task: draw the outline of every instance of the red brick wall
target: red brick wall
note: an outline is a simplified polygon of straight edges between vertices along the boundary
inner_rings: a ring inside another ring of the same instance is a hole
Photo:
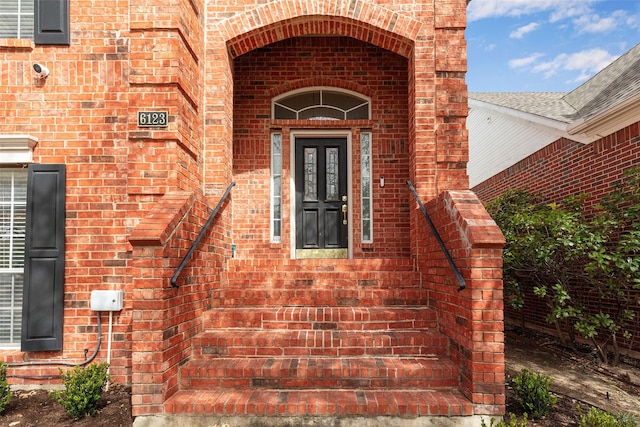
[[[90,356],[97,344],[97,314],[89,309],[90,292],[95,289],[123,289],[127,295],[124,311],[114,314],[112,353],[112,372],[116,381],[129,381],[130,367],[131,317],[129,292],[131,280],[126,267],[132,254],[125,241],[127,218],[132,218],[131,209],[140,207],[127,198],[127,152],[126,130],[128,117],[128,42],[121,34],[128,29],[128,4],[120,2],[107,8],[70,2],[73,26],[70,47],[34,46],[31,40],[0,40],[0,134],[30,134],[40,140],[34,151],[34,161],[38,163],[65,163],[67,167],[67,201],[64,330],[64,351],[43,353],[2,352],[3,360],[10,362],[63,359],[68,362],[79,362],[85,359],[85,348]],[[59,374],[56,367],[13,370],[10,375]],[[32,64],[39,61],[51,70],[47,80],[34,79]],[[108,316],[103,313],[103,344],[96,360],[106,360],[106,336]]]
[[[282,244],[270,244],[269,225],[270,203],[270,132],[274,130],[283,133],[283,192],[289,202],[289,170],[290,130],[298,128],[311,129],[348,129],[352,134],[352,169],[353,182],[350,205],[353,215],[355,257],[408,257],[410,248],[409,241],[408,207],[409,193],[405,182],[408,177],[407,60],[388,51],[354,39],[342,37],[308,37],[290,39],[247,53],[234,61],[234,154],[233,163],[234,179],[239,185],[234,191],[233,241],[238,250],[238,258],[289,257],[289,203],[283,206],[284,214]],[[372,120],[319,122],[315,121],[275,121],[270,118],[272,97],[293,89],[291,81],[302,87],[330,86],[354,90],[371,97]],[[360,134],[361,128],[372,133],[374,220],[374,243],[363,246],[360,241]],[[385,176],[385,187],[379,187],[379,176]]]
[[[504,360],[502,250],[504,237],[475,195],[469,191],[443,192],[440,197],[426,204],[426,209],[465,281],[466,288],[461,290],[452,270],[420,210],[413,204],[421,219],[416,225],[415,235],[420,242],[417,260],[418,269],[428,278],[423,283],[430,291],[430,303],[438,309],[439,327],[450,339],[450,356],[461,368],[461,389],[475,404],[477,413],[501,413],[504,409]]]
[[[89,305],[91,290],[120,289],[124,291],[124,311],[114,313],[111,373],[116,382],[131,383],[133,281],[132,259],[136,256],[126,238],[166,191],[178,189],[200,189],[202,171],[199,162],[203,132],[200,108],[202,89],[202,2],[197,0],[174,0],[160,9],[152,2],[133,0],[108,4],[97,1],[70,2],[71,46],[35,46],[31,40],[0,40],[0,134],[28,134],[40,140],[33,153],[35,163],[65,163],[67,168],[64,351],[24,354],[18,351],[0,351],[4,361],[45,360],[84,361],[86,348],[90,356],[97,344],[97,320]],[[169,127],[156,130],[136,127],[136,113],[141,110],[168,110],[170,117]],[[35,79],[31,67],[36,61],[46,65],[52,73],[46,80]],[[107,315],[103,313],[103,343],[95,361],[106,361]],[[58,375],[57,367],[27,368],[29,375]],[[25,368],[9,374],[24,375]]]
[[[566,139],[558,140],[530,156],[473,188],[480,198],[487,202],[493,200],[508,188],[527,188],[532,191],[542,194],[547,201],[561,201],[571,195],[583,192],[590,194],[586,201],[588,209],[593,209],[602,197],[610,192],[613,185],[621,179],[625,170],[640,163],[640,121],[590,144],[585,145]],[[520,325],[524,315],[527,326],[553,331],[545,319],[548,310],[543,301],[531,292],[525,296],[525,310],[521,312],[505,307],[508,318],[514,323]],[[615,311],[615,305],[601,300],[597,295],[593,295],[593,302],[587,304],[606,308],[610,306],[611,312]],[[640,333],[640,324],[631,325],[631,330]]]
[[[527,188],[531,191],[542,194],[548,201],[560,201],[571,195],[584,192],[590,195],[587,201],[587,206],[592,208],[606,194],[611,190],[613,184],[620,180],[625,169],[640,163],[640,121],[615,133],[587,145],[565,139],[560,139],[471,189],[484,201],[492,201],[508,188]]]

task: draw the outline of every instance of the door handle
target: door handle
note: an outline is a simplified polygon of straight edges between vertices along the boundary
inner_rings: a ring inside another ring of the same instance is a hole
[[[342,205],[343,221],[342,220],[344,226],[345,225],[347,224],[347,215],[348,207],[346,203]]]

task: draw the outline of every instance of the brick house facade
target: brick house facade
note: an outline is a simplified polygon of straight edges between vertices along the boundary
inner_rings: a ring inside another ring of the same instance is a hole
[[[499,414],[505,409],[501,263],[503,237],[467,184],[465,0],[327,2],[306,0],[234,3],[197,0],[123,0],[107,5],[100,1],[34,0],[36,36],[0,38],[0,152],[4,187],[26,193],[26,202],[12,196],[11,218],[24,220],[26,235],[24,276],[18,262],[0,272],[13,280],[22,280],[26,303],[11,301],[15,334],[0,350],[13,384],[48,384],[61,362],[110,361],[112,380],[132,385],[133,414],[141,420],[180,415],[253,416],[329,416],[450,417],[453,424],[477,422],[479,414]],[[95,290],[123,290],[123,309],[114,312],[107,354],[106,313],[90,309]],[[467,286],[459,292],[455,275],[405,181],[410,179]],[[172,276],[216,207],[217,214],[172,287]],[[36,63],[49,69],[47,78],[33,70]],[[20,231],[6,237],[19,246]]]

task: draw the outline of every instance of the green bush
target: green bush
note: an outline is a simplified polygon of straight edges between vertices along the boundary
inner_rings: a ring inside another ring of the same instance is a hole
[[[550,377],[534,373],[524,368],[513,380],[515,394],[524,410],[534,418],[539,419],[547,414],[557,402],[557,398],[550,393],[550,385],[552,381]]]
[[[619,423],[620,423],[620,427],[638,427],[638,422],[637,420],[632,414],[628,413],[620,413],[615,416]]]
[[[522,421],[518,421],[516,415],[510,412],[509,417],[509,421],[508,423],[502,420],[501,420],[496,424],[494,418],[491,418],[489,426],[486,424],[484,419],[481,420],[481,427],[527,427],[527,417],[528,419],[527,413],[524,413]]]
[[[10,391],[10,387],[6,379],[7,366],[0,360],[0,413],[2,413],[9,402],[11,400],[12,394]]]
[[[91,364],[84,367],[76,366],[71,371],[63,372],[60,368],[60,374],[64,387],[64,391],[53,391],[50,396],[57,402],[63,406],[70,417],[77,419],[87,416],[91,416],[95,415],[97,403],[109,378],[108,372],[108,363]]]
[[[589,411],[581,416],[580,427],[621,427],[621,425],[615,416],[603,410],[593,407],[591,407]]]
[[[574,195],[561,202],[551,203],[525,189],[510,189],[487,205],[487,209],[503,232],[506,242],[503,252],[504,303],[521,312],[522,327],[526,315],[525,296],[533,293],[544,301],[547,308],[545,319],[555,327],[557,337],[563,345],[575,347],[578,334],[590,341],[603,364],[618,365],[621,356],[620,343],[632,343],[635,338],[632,325],[636,316],[637,293],[640,289],[640,165],[625,171],[623,176],[593,212],[584,204],[588,197],[584,194]],[[593,307],[593,301],[608,301],[599,307]]]

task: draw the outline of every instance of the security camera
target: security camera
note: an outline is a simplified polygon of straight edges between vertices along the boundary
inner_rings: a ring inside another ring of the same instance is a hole
[[[40,78],[46,79],[49,75],[50,71],[47,67],[38,63],[33,64],[33,69],[37,76]]]

